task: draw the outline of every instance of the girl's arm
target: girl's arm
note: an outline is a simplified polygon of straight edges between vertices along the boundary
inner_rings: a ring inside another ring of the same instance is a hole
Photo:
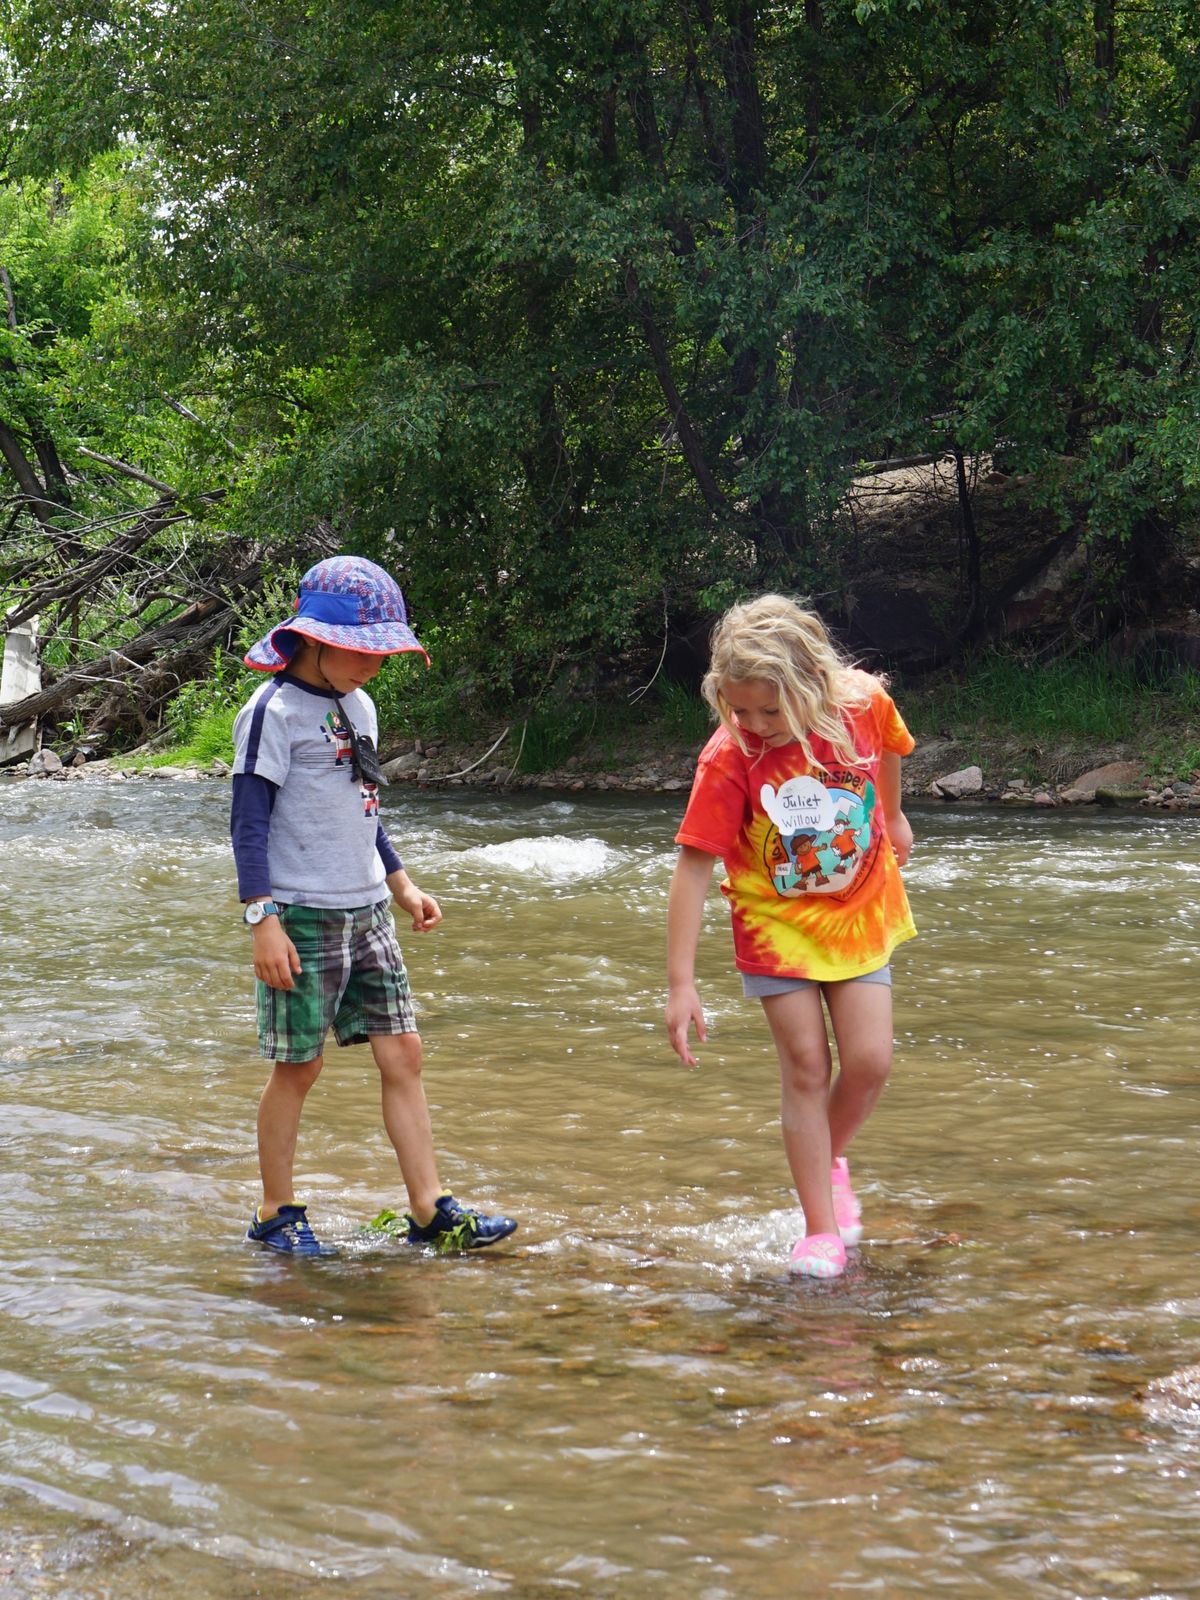
[[[683,844],[680,848],[669,892],[667,926],[667,972],[669,992],[666,1010],[666,1025],[671,1046],[684,1063],[691,1066],[698,1064],[690,1049],[688,1036],[690,1027],[694,1022],[699,1042],[706,1042],[706,1024],[694,977],[695,959],[705,904],[715,859],[710,853]]]
[[[901,758],[898,754],[885,751],[881,758],[879,773],[879,791],[886,821],[888,835],[900,866],[904,866],[909,858],[913,841],[912,829],[902,809]]]

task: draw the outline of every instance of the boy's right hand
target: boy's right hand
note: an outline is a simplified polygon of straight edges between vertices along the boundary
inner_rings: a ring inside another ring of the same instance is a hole
[[[688,1038],[690,1025],[694,1022],[698,1040],[702,1043],[706,1042],[706,1027],[703,1009],[695,983],[670,988],[665,1014],[667,1030],[671,1046],[675,1052],[686,1065],[697,1066],[699,1061],[691,1052]]]
[[[278,916],[270,915],[252,929],[254,970],[256,977],[273,989],[290,990],[295,987],[293,974],[299,974],[302,970],[296,947],[283,928]]]

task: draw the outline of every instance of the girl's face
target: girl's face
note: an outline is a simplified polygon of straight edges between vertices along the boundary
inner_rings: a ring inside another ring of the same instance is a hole
[[[305,645],[293,660],[289,670],[316,687],[332,687],[338,695],[345,695],[364,685],[378,673],[384,658],[377,654],[352,650],[307,640]]]
[[[764,746],[772,747],[791,741],[792,735],[787,729],[778,689],[766,679],[750,679],[739,681],[723,680],[719,687],[719,694],[739,728],[745,733],[761,741]]]

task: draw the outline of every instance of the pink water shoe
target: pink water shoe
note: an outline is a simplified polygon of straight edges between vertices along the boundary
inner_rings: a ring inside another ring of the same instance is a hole
[[[852,1187],[847,1160],[842,1156],[834,1161],[831,1174],[833,1209],[841,1240],[848,1246],[858,1245],[863,1232],[861,1207]]]
[[[847,1259],[846,1248],[839,1235],[831,1233],[820,1233],[803,1237],[794,1246],[791,1254],[790,1269],[793,1274],[822,1279],[838,1278],[844,1272]]]

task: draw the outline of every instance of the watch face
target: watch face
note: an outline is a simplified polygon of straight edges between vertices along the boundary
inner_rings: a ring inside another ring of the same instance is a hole
[[[262,903],[254,902],[246,906],[245,917],[246,922],[251,925],[256,925],[262,921],[264,917],[264,912]]]

